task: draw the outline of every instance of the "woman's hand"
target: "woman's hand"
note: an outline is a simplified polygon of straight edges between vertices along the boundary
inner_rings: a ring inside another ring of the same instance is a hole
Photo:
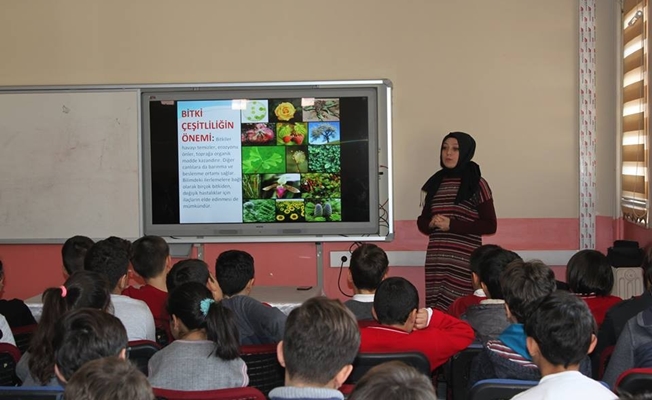
[[[450,228],[450,218],[447,217],[443,215],[438,214],[433,216],[429,225],[432,228],[437,228],[441,230],[442,231],[448,231]]]

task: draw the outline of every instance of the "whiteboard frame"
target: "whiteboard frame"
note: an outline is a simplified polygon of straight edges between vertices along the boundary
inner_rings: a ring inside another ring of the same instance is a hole
[[[369,80],[336,80],[260,82],[191,83],[165,84],[127,84],[81,85],[11,86],[0,86],[0,94],[75,92],[133,91],[138,98],[137,114],[139,122],[137,128],[138,161],[139,237],[144,233],[144,195],[142,161],[142,108],[141,99],[142,91],[155,89],[186,90],[242,88],[255,87],[259,88],[294,87],[302,87],[313,86],[317,87],[360,86],[383,85],[385,89],[385,96],[387,110],[386,121],[379,121],[379,127],[384,125],[386,129],[378,129],[380,135],[386,133],[386,137],[378,137],[379,163],[384,162],[387,169],[379,176],[388,178],[383,182],[379,182],[379,206],[384,203],[387,216],[387,226],[379,226],[386,231],[376,235],[355,235],[349,236],[337,235],[275,236],[191,237],[176,238],[171,236],[163,238],[170,244],[193,243],[259,243],[292,242],[380,242],[393,240],[394,234],[392,137],[393,139],[393,112],[392,103],[393,83],[387,79],[371,79]],[[36,238],[32,239],[0,239],[0,244],[57,244],[65,242],[66,238]],[[132,241],[137,238],[124,238]],[[386,187],[386,194],[382,189]],[[383,150],[381,143],[385,146]]]

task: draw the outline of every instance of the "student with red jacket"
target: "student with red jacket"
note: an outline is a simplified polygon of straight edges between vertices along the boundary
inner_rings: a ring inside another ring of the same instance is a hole
[[[360,352],[408,352],[415,351],[423,353],[430,362],[430,366],[433,371],[448,360],[451,356],[464,349],[474,340],[474,330],[466,323],[435,309],[427,326],[422,329],[415,329],[419,299],[417,290],[409,281],[400,277],[392,277],[386,279],[379,285],[375,295],[373,310],[377,323],[361,328],[361,341]]]

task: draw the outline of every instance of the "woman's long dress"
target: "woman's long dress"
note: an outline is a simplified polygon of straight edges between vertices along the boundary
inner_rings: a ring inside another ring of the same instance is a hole
[[[472,222],[479,220],[478,205],[492,199],[491,191],[486,181],[481,177],[478,190],[470,199],[463,201],[459,204],[454,203],[460,184],[460,178],[444,178],[438,190],[430,202],[430,215],[425,208],[420,219],[427,218],[428,222],[434,214],[441,214],[451,219],[451,229],[445,232],[438,229],[431,230],[430,234],[425,263],[426,306],[445,311],[456,298],[473,293],[469,264],[470,254],[482,244],[481,234],[466,232],[474,229],[454,229],[454,221]],[[469,224],[462,224],[468,228]]]

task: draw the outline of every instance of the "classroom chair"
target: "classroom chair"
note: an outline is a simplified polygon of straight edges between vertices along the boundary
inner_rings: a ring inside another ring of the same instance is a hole
[[[532,381],[508,379],[486,379],[478,382],[471,388],[467,396],[467,400],[495,400],[510,399],[516,395],[538,384],[538,381]]]
[[[0,386],[17,386],[20,382],[15,373],[16,366],[21,356],[21,354],[17,347],[7,343],[0,343]]]
[[[443,368],[445,380],[447,385],[447,400],[465,400],[468,394],[471,365],[476,356],[481,353],[483,346],[479,343],[471,343],[467,348],[456,354],[445,364]]]
[[[15,400],[63,400],[63,395],[64,389],[60,387],[0,387],[0,399]]]
[[[273,388],[277,387],[284,386],[285,376],[285,368],[281,366],[278,360],[276,350],[278,344],[253,345],[240,346],[240,356],[247,365],[247,371],[249,378],[249,387],[253,387],[259,390],[266,396]]]
[[[32,337],[37,328],[38,324],[29,325],[13,328],[11,330],[14,337],[16,343],[16,347],[19,349],[21,354],[24,354],[29,348]]]
[[[604,348],[600,354],[599,359],[599,364],[597,378],[600,381],[603,377],[611,357],[614,351],[615,347],[614,345]]]
[[[635,369],[630,369],[622,373],[618,378],[615,385],[615,392],[619,394],[627,393],[633,395],[645,393],[647,391],[652,393],[652,368],[633,368]]]
[[[158,343],[147,340],[139,340],[135,341],[129,341],[127,349],[127,359],[134,364],[143,374],[148,375],[148,363],[150,359],[161,347]]]
[[[353,368],[351,373],[343,385],[339,389],[343,394],[348,395],[353,389],[358,381],[373,367],[390,361],[400,361],[415,368],[421,373],[431,379],[431,370],[429,361],[423,353],[417,352],[401,352],[399,353],[358,353],[353,363]]]
[[[157,400],[266,400],[265,395],[256,388],[248,387],[242,388],[235,388],[201,391],[180,391],[154,388],[153,390]]]

